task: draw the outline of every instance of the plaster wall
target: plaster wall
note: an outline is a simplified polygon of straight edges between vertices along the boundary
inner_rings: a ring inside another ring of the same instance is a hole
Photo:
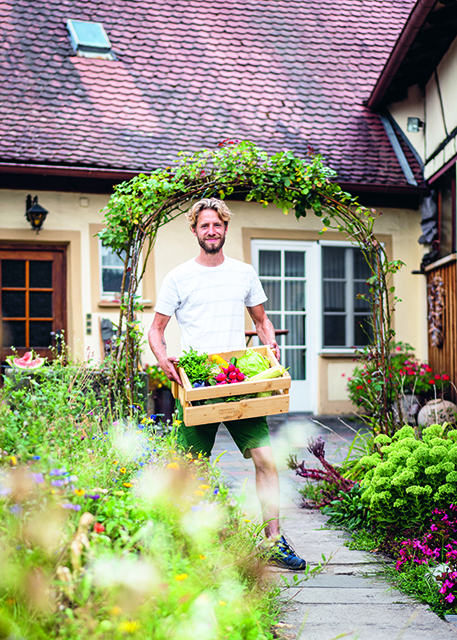
[[[106,317],[116,322],[119,308],[100,306],[98,246],[93,236],[102,224],[103,216],[100,212],[108,200],[108,196],[78,193],[39,192],[39,203],[49,211],[43,230],[37,236],[31,229],[24,216],[26,191],[1,190],[0,195],[0,236],[4,239],[31,242],[67,242],[69,256],[68,270],[69,342],[77,354],[83,356],[89,351],[96,359],[100,357],[99,318]],[[391,258],[403,260],[406,264],[395,277],[396,294],[401,298],[395,317],[395,327],[398,340],[406,341],[415,346],[419,357],[426,357],[426,290],[423,276],[411,275],[411,271],[418,268],[421,257],[421,247],[416,243],[421,230],[419,211],[392,209],[386,209],[376,223],[376,231],[390,248]],[[320,219],[311,214],[298,222],[291,212],[287,217],[273,205],[263,208],[256,203],[230,202],[230,206],[235,215],[231,221],[225,249],[227,254],[239,260],[250,261],[250,238],[306,239],[317,242],[321,239],[342,241],[341,235],[330,231],[320,237],[318,233],[322,226]],[[152,307],[165,274],[175,266],[195,256],[199,247],[188,227],[185,217],[181,216],[160,229],[157,241],[145,279],[143,297],[152,299],[141,320],[145,336],[153,318]],[[346,396],[344,378],[351,373],[354,365],[352,353],[317,357],[318,395],[317,411],[324,413],[341,413],[350,410],[351,406]],[[180,354],[180,336],[176,322],[172,318],[166,333],[169,354]],[[92,335],[86,335],[84,321],[87,313],[92,314]],[[146,348],[143,362],[153,362],[152,353]]]
[[[411,144],[416,150],[424,162],[425,158],[425,129],[423,128],[418,132],[413,133],[407,131],[407,123],[408,117],[416,117],[425,122],[425,98],[423,93],[418,85],[409,88],[408,97],[402,101],[388,105],[388,110],[407,137]]]

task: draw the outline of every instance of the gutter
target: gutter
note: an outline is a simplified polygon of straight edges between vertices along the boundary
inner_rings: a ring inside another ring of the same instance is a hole
[[[374,110],[378,107],[405,57],[429,14],[437,3],[437,0],[419,0],[412,10],[410,15],[390,55],[366,104],[370,109]]]
[[[0,173],[39,175],[46,176],[62,176],[88,178],[93,178],[119,180],[126,180],[145,172],[141,170],[133,171],[119,169],[63,166],[11,163],[0,162]]]

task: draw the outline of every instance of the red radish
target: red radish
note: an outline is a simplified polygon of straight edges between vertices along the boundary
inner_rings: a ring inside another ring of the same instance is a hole
[[[241,382],[242,381],[245,379],[245,375],[242,373],[238,373],[237,376],[237,380]]]
[[[228,377],[232,380],[236,379],[237,377],[237,373],[236,375],[235,371],[232,371],[230,372]]]
[[[218,385],[222,385],[227,384],[227,381],[225,380],[222,381],[217,383]]]
[[[228,368],[228,372],[230,373],[235,371],[235,366],[231,363]]]
[[[225,374],[221,372],[215,378],[215,379],[217,382],[221,382],[225,380],[226,379],[226,375]]]
[[[240,368],[235,368],[235,373],[237,373],[237,375],[241,373],[242,372],[238,369]]]

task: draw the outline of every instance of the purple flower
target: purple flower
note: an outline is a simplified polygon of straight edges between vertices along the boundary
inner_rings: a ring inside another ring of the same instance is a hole
[[[219,492],[219,488],[215,488],[213,492],[214,495],[217,495]]]
[[[9,510],[10,510],[10,513],[18,515],[16,514],[18,514],[22,511],[22,507],[21,506],[16,504],[16,505],[11,506]]]
[[[37,483],[43,483],[44,481],[44,477],[42,473],[32,473],[31,475],[34,482]]]
[[[41,456],[37,455],[31,457],[33,458],[31,459],[36,460],[40,460],[41,458]]]
[[[51,485],[57,487],[61,487],[65,485],[65,480],[52,480],[51,483]]]
[[[453,594],[448,594],[445,598],[445,599],[448,603],[452,603],[454,601],[455,597]]]
[[[50,476],[62,476],[66,474],[67,472],[65,468],[61,468],[63,469],[52,469],[49,473]]]
[[[100,495],[98,494],[88,494],[87,497],[93,500],[98,500],[100,497]]]
[[[66,503],[61,505],[64,509],[69,509],[77,511],[80,511],[81,509],[81,505],[74,504],[70,503]]]
[[[4,496],[9,494],[12,491],[11,488],[7,487],[1,487],[0,485],[0,496]]]

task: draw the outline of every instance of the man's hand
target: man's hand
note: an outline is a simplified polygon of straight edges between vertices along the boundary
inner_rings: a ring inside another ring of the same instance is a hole
[[[181,387],[182,383],[174,365],[178,362],[178,357],[167,357],[166,345],[164,337],[164,331],[171,317],[156,312],[153,323],[149,331],[148,337],[150,346],[160,366],[169,380],[177,382]]]
[[[175,366],[178,363],[179,359],[175,357],[169,357],[165,359],[158,362],[159,365],[169,380],[177,382],[178,384],[182,386],[182,382],[181,381],[178,373]]]
[[[268,343],[268,345],[272,350],[273,351],[278,362],[280,361],[280,350],[278,345],[276,341],[271,341],[273,342]]]

